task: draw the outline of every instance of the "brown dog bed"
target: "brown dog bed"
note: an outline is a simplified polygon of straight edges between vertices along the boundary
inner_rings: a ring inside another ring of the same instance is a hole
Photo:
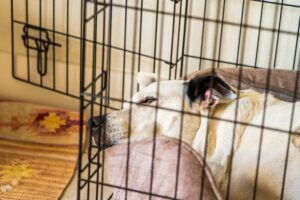
[[[296,100],[300,100],[300,72],[287,70],[270,70],[266,69],[244,68],[220,68],[218,69],[205,69],[189,74],[181,79],[189,80],[197,76],[215,75],[223,79],[227,83],[233,87],[243,89],[247,89],[251,88],[259,92],[266,92],[266,88],[268,88],[268,92],[272,94],[276,97],[282,100],[287,101],[294,101],[294,95]]]

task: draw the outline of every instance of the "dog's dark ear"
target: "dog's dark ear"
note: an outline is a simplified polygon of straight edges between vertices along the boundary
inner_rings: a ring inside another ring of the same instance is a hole
[[[203,108],[216,105],[218,103],[227,103],[237,98],[237,96],[234,90],[220,78],[212,75],[208,76],[202,77],[197,77],[193,79],[186,83],[185,82],[186,95],[187,95],[189,99],[191,104],[196,101],[199,101],[200,104],[202,108]]]

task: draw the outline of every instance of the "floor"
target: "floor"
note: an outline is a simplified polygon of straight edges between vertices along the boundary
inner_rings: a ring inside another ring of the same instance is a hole
[[[77,184],[78,176],[78,172],[76,169],[76,172],[69,185],[61,198],[61,200],[75,200],[77,196]],[[90,190],[89,195],[90,193],[89,199],[95,200],[96,199],[101,199],[101,195],[100,190],[101,192],[101,186],[98,187],[99,193],[98,198],[96,198],[96,184],[90,184]],[[105,200],[109,198],[110,197],[112,193],[112,189],[108,187],[103,187],[103,191],[104,191],[103,195],[103,199]],[[81,192],[81,199],[83,200],[87,200],[87,184]],[[83,162],[84,164],[87,163],[87,148],[84,152],[83,157]],[[101,172],[102,170],[100,168],[99,179],[100,181],[101,179]],[[95,167],[91,167],[92,171],[96,168]],[[92,180],[96,179],[96,176],[92,179]],[[83,174],[83,178],[85,175],[87,174]]]

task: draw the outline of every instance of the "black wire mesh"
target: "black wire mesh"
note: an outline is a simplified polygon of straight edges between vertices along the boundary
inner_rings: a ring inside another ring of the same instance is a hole
[[[86,121],[85,113],[91,118],[104,115],[122,108],[124,103],[129,103],[130,108],[137,103],[128,100],[139,88],[134,77],[136,72],[145,71],[156,73],[159,78],[176,79],[196,70],[207,68],[239,67],[237,95],[240,95],[243,68],[266,68],[269,72],[266,78],[263,119],[259,125],[246,123],[238,119],[239,100],[236,101],[234,120],[218,118],[209,113],[200,115],[208,120],[220,120],[234,124],[232,140],[235,141],[236,125],[244,125],[261,129],[252,199],[256,198],[264,131],[268,130],[288,134],[291,139],[295,105],[293,103],[291,122],[289,130],[269,126],[265,124],[271,69],[286,69],[299,71],[299,56],[298,43],[300,24],[300,6],[297,2],[280,0],[274,1],[245,0],[241,1],[229,0],[215,1],[161,0],[151,1],[137,0],[133,1],[123,0],[110,0],[94,1],[90,0],[64,1],[51,0],[47,1],[11,0],[12,42],[12,73],[15,79],[68,96],[79,99],[81,119],[78,174],[78,199],[99,199],[112,198],[109,192],[108,198],[104,191],[111,187],[135,192],[168,199],[177,199],[177,189],[173,197],[152,193],[153,177],[153,161],[152,167],[149,193],[128,187],[128,173],[130,153],[131,122],[133,113],[129,114],[126,185],[122,187],[107,183],[104,179],[105,151],[99,150],[100,141],[105,141],[105,136],[99,128],[98,144],[93,144],[91,128],[87,140],[87,150],[84,149],[83,125]],[[290,145],[288,141],[280,196],[283,200]],[[155,116],[156,120],[158,110],[166,110],[191,115],[196,115],[182,110],[186,99],[182,99],[182,108],[177,110],[161,107],[157,104],[148,106],[156,109]],[[230,199],[232,165],[232,155],[229,159],[229,177],[224,198]],[[154,160],[157,129],[154,125],[152,155]],[[181,145],[179,145],[176,177],[178,177],[180,160]],[[298,73],[296,77],[294,103],[297,99],[298,82]],[[182,138],[183,117],[181,118],[180,138]],[[202,156],[205,162],[207,152],[206,145]],[[235,151],[232,141],[231,154]],[[201,189],[200,200],[204,196]],[[175,189],[179,181],[176,180]],[[156,89],[159,91],[160,83]],[[18,9],[22,5],[23,10]]]

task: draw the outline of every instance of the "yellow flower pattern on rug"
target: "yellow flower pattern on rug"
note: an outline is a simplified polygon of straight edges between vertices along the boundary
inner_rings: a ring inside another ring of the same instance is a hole
[[[72,177],[75,170],[78,154],[80,115],[77,113],[66,110],[24,103],[2,101],[0,104],[0,200],[18,200],[22,199],[35,200],[42,200],[59,199]],[[85,131],[83,137],[85,140]]]
[[[17,161],[13,161],[8,165],[0,166],[0,192],[7,192],[11,189],[13,189],[13,186],[16,186],[22,178],[29,177],[32,173],[32,171],[26,163],[21,163]]]
[[[55,112],[50,112],[49,115],[44,118],[44,120],[39,122],[39,125],[43,126],[46,129],[50,132],[57,132],[55,131],[63,125],[66,125],[66,120],[63,119],[58,116],[57,116]]]

